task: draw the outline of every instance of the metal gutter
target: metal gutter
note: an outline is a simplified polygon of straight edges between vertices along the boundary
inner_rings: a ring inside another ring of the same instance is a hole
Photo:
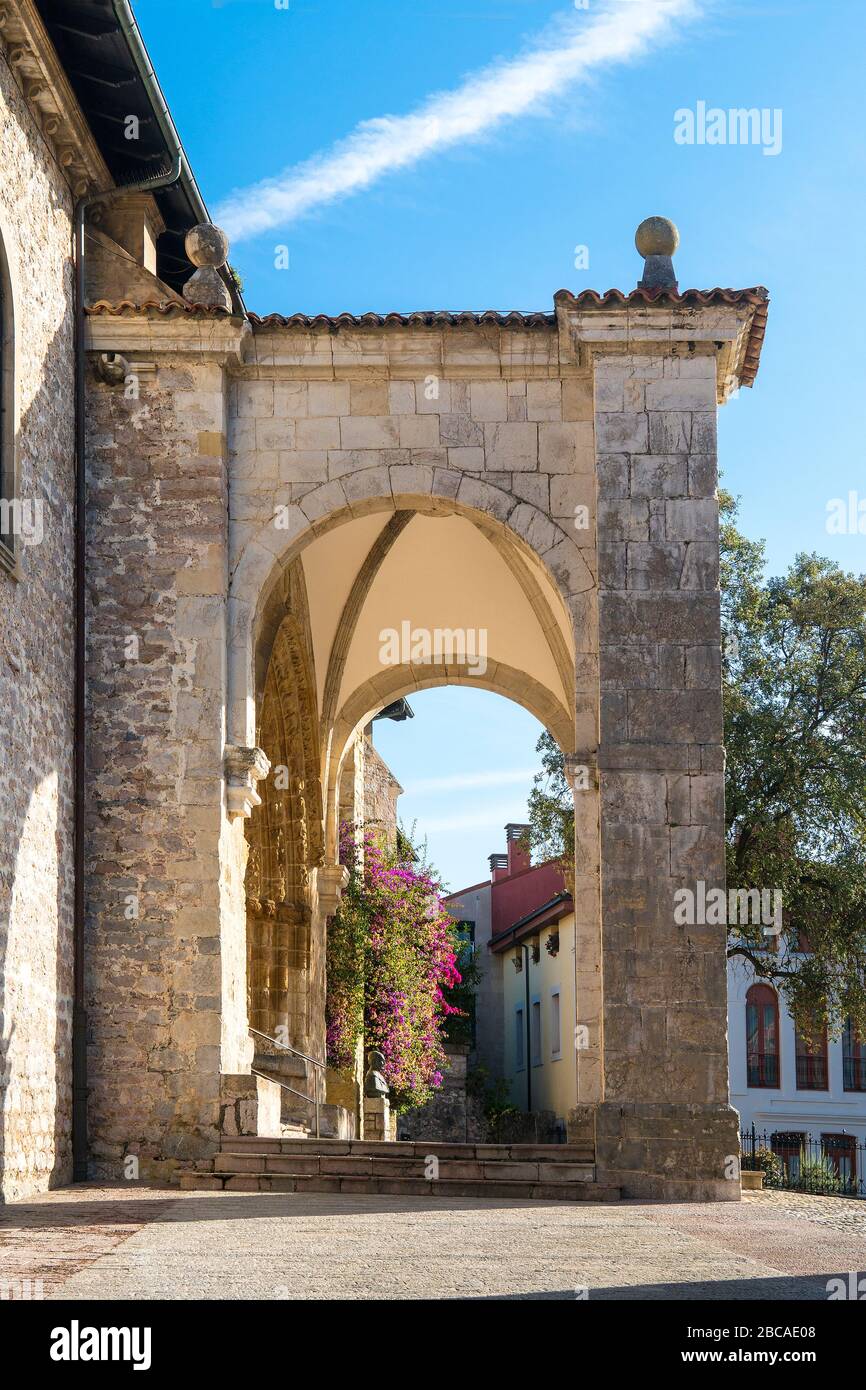
[[[210,222],[211,218],[193,173],[130,4],[128,0],[112,0],[113,11],[134,63],[150,99],[158,125],[169,151],[180,156],[180,174],[170,182],[180,184],[188,195],[198,222]],[[235,310],[246,316],[246,309],[241,292],[227,269],[223,268],[219,273],[230,292]],[[165,184],[154,184],[154,188],[169,186]]]
[[[203,198],[193,174],[171,115],[136,20],[128,0],[112,0],[113,11],[134,63],[150,97],[156,119],[168,150],[173,153],[179,152],[181,160],[181,172],[173,182],[180,182],[190,198],[199,222],[207,222],[211,220]]]

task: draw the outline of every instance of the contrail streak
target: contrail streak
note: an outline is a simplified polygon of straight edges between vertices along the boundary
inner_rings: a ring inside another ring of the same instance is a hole
[[[606,0],[600,10],[576,12],[547,30],[523,56],[499,61],[470,76],[454,91],[431,95],[416,110],[402,116],[386,115],[361,123],[345,140],[276,176],[233,192],[216,210],[215,217],[235,243],[279,226],[284,227],[312,211],[365,189],[390,172],[410,167],[434,153],[478,139],[505,123],[538,110],[546,100],[593,76],[598,70],[644,57],[650,44],[670,38],[677,22],[696,15],[699,0]]]

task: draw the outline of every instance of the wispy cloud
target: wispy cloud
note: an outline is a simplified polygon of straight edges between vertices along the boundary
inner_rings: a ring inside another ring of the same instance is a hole
[[[590,11],[572,11],[544,32],[524,54],[509,60],[500,60],[470,76],[455,90],[431,95],[414,111],[401,116],[387,115],[361,123],[344,141],[273,178],[234,192],[216,209],[216,219],[235,243],[277,226],[284,227],[319,207],[361,191],[392,171],[407,168],[436,152],[481,138],[506,122],[539,110],[548,99],[610,67],[646,56],[648,45],[668,40],[676,30],[677,22],[694,16],[703,0],[603,0]]]
[[[530,781],[538,771],[538,767],[526,769],[499,770],[487,772],[461,773],[441,777],[421,779],[409,784],[406,789],[407,794],[420,795],[457,790],[524,784]]]

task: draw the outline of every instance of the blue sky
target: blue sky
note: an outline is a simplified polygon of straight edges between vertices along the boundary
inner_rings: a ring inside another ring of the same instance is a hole
[[[673,217],[682,235],[676,263],[681,287],[767,285],[773,299],[761,370],[754,391],[743,391],[720,414],[720,452],[725,484],[741,496],[743,529],[767,539],[770,567],[779,571],[798,550],[819,550],[858,572],[866,568],[866,537],[826,533],[827,502],[866,488],[863,318],[847,296],[865,274],[862,0],[694,0],[694,18],[639,46],[631,62],[601,64],[513,119],[384,174],[367,186],[234,242],[231,259],[244,277],[247,305],[256,312],[550,307],[557,288],[633,288],[642,264],[633,247],[634,228],[649,213]],[[260,204],[257,185],[320,156],[318,182],[333,150],[365,120],[410,114],[482,71],[558,44],[599,18],[600,2],[578,11],[569,0],[291,0],[287,10],[263,0],[136,0],[136,14],[209,208]],[[413,725],[376,726],[380,745],[407,789],[431,777],[484,772],[491,760],[517,772],[534,765],[535,722],[511,705],[473,692],[426,692]],[[464,823],[429,833],[431,852],[454,887],[481,878],[506,820],[523,818],[526,788],[513,781],[499,788],[442,788],[404,797],[404,817],[443,826],[449,816]],[[757,146],[683,146],[673,142],[674,112],[703,100],[710,106],[782,109],[782,152],[769,157]],[[656,5],[681,0],[624,0],[636,23]],[[445,761],[435,733],[444,726],[454,741]],[[574,269],[575,246],[589,247],[589,269]],[[276,247],[288,247],[289,270],[274,268]],[[489,825],[465,824],[487,808]],[[229,204],[236,189],[253,191]]]

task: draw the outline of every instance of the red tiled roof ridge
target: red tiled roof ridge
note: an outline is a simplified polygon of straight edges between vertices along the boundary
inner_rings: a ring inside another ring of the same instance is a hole
[[[571,304],[592,309],[599,309],[637,305],[682,307],[742,304],[752,306],[754,311],[740,373],[740,385],[752,386],[757,373],[768,316],[769,294],[764,286],[739,289],[726,288],[673,290],[637,288],[628,292],[612,288],[602,293],[589,289],[576,293],[562,288],[554,296],[554,304]],[[427,310],[408,313],[316,315],[271,313],[265,316],[250,313],[248,317],[253,329],[285,327],[320,328],[332,331],[342,327],[451,326],[492,324],[497,326],[552,327],[556,321],[555,311],[466,311]],[[116,303],[100,300],[85,309],[90,316],[122,316],[154,312],[166,317],[176,314],[223,318],[232,317],[229,310],[174,301],[164,302],[149,300],[139,304],[126,299]]]

